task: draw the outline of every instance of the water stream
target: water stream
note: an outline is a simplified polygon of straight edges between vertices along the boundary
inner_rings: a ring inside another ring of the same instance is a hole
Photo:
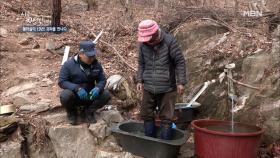
[[[234,110],[233,112],[234,104],[233,97],[231,97],[231,132],[234,133]]]

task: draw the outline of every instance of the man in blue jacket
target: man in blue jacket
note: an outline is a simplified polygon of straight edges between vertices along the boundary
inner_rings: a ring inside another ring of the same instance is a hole
[[[61,92],[60,97],[61,104],[66,108],[67,114],[68,119],[70,124],[75,125],[77,124],[77,110],[80,106],[84,106],[84,111],[82,111],[81,116],[86,122],[91,123],[96,123],[94,112],[98,109],[102,107],[107,104],[110,99],[110,95],[108,91],[104,89],[106,82],[105,74],[101,65],[96,58],[96,50],[95,46],[92,41],[80,41],[80,52],[76,55],[67,60],[62,67],[60,72],[58,85],[64,90]]]

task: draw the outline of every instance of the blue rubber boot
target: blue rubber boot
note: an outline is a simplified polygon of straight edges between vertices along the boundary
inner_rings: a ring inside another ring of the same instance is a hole
[[[166,140],[171,140],[172,130],[172,123],[162,123],[160,129],[160,138]]]
[[[144,124],[145,136],[154,137],[156,137],[156,131],[155,122],[153,121],[144,121]]]

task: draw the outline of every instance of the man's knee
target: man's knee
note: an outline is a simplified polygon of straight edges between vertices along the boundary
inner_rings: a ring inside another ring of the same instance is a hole
[[[104,90],[101,97],[99,98],[103,101],[107,103],[106,104],[108,103],[111,98],[110,94],[108,90]]]
[[[65,89],[61,92],[60,96],[60,100],[61,104],[65,106],[66,105],[72,102],[74,102],[75,98],[75,95],[73,91],[66,89]]]

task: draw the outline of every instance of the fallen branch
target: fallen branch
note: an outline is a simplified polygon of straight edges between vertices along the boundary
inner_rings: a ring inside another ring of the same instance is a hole
[[[208,20],[223,26],[229,29],[230,31],[235,32],[238,30],[234,28],[222,20],[219,20],[219,21],[209,18],[202,18],[202,20]]]
[[[229,79],[233,81],[233,82],[246,87],[249,88],[257,90],[261,90],[261,88],[257,87],[247,84],[241,82],[234,79],[230,77],[228,77]]]

